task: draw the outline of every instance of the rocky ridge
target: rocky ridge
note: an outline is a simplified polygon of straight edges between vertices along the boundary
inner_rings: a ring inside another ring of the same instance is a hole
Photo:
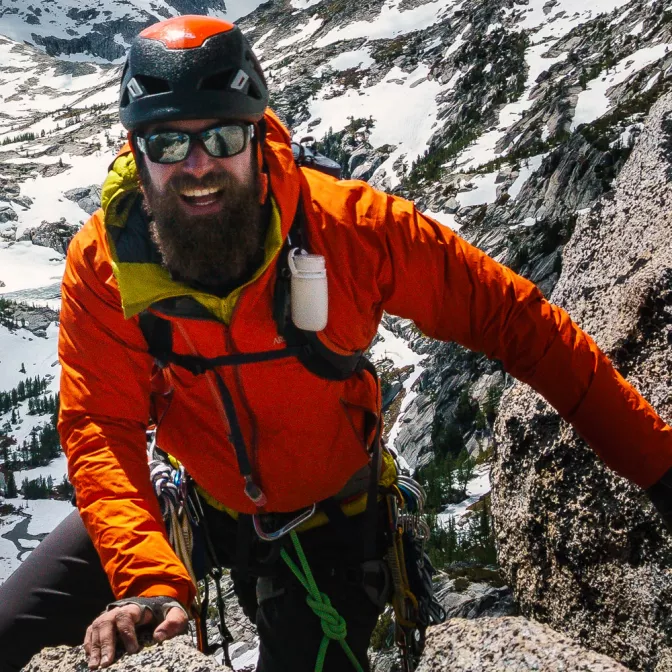
[[[416,672],[527,672],[534,670],[541,672],[628,672],[625,667],[607,657],[590,651],[543,625],[521,618],[481,618],[475,621],[453,618],[429,631],[425,656]],[[109,671],[141,672],[152,671],[220,672],[227,669],[210,656],[203,655],[194,648],[188,637],[182,636],[158,645],[149,645],[132,655],[125,654],[109,667]],[[84,648],[62,646],[43,650],[21,672],[76,672],[88,669]],[[244,672],[252,672],[254,665],[235,668]]]
[[[668,606],[672,600],[672,542],[642,491],[608,470],[577,436],[538,395],[522,385],[515,385],[503,398],[497,425],[492,498],[500,561],[522,614],[545,622],[637,670],[663,672],[672,668],[672,622]],[[620,370],[643,393],[666,421],[672,420],[670,388],[672,315],[672,254],[669,246],[672,162],[672,95],[667,94],[654,105],[643,133],[618,178],[613,193],[580,218],[573,236],[563,251],[563,271],[551,297],[591,334]]]

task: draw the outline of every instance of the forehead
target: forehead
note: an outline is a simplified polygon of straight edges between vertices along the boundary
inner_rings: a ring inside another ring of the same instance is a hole
[[[178,120],[158,122],[148,125],[144,130],[145,133],[150,133],[161,130],[179,130],[191,132],[197,132],[209,128],[218,124],[226,124],[224,120],[212,118],[213,119],[183,120]]]

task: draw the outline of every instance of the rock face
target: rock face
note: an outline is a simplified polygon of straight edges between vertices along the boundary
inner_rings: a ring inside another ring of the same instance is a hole
[[[182,672],[224,672],[229,669],[221,666],[211,657],[202,654],[190,644],[188,637],[180,637],[160,645],[152,645],[133,655],[125,655],[108,668],[109,672],[140,672],[178,670]],[[74,647],[61,646],[45,649],[32,659],[22,672],[73,672],[88,669],[86,655],[82,646]]]
[[[492,508],[499,547],[499,560],[523,615],[541,620],[637,670],[661,672],[672,670],[672,573],[672,543],[642,491],[609,471],[541,398],[520,383],[503,395],[496,427],[497,446],[493,474]],[[653,106],[643,133],[619,176],[613,196],[598,203],[587,216],[582,216],[563,254],[563,271],[550,299],[567,310],[610,356],[617,367],[645,396],[668,423],[672,418],[670,335],[672,331],[672,250],[668,242],[672,223],[672,94],[666,94]]]
[[[101,187],[98,185],[91,185],[86,187],[72,189],[64,192],[64,196],[70,200],[77,203],[84,211],[91,215],[101,206]]]
[[[40,227],[32,228],[24,232],[18,240],[23,241],[29,240],[35,245],[39,245],[50,248],[63,254],[67,252],[68,245],[79,229],[77,225],[71,225],[66,222],[65,218],[61,218],[58,222],[49,222],[43,221]]]
[[[429,630],[424,659],[417,668],[417,672],[526,672],[534,670],[540,672],[627,672],[627,668],[606,657],[587,650],[545,626],[519,617],[503,617],[472,620],[452,619]]]

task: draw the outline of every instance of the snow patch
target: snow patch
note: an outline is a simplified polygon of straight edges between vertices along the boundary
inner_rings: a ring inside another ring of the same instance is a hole
[[[588,82],[586,90],[580,92],[578,98],[572,123],[571,130],[575,130],[579,125],[590,123],[604,115],[612,105],[607,94],[609,89],[629,79],[638,71],[656,62],[667,54],[672,43],[663,43],[643,48],[624,58],[606,73],[602,73],[596,78]]]

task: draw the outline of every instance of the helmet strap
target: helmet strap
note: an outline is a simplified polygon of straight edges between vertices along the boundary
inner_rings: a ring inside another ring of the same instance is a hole
[[[265,140],[266,130],[266,122],[263,117],[255,126],[255,137],[257,157],[257,164],[259,172],[260,190],[259,203],[263,205],[266,201],[268,197],[269,187],[269,177],[266,168],[263,156],[263,148]]]

